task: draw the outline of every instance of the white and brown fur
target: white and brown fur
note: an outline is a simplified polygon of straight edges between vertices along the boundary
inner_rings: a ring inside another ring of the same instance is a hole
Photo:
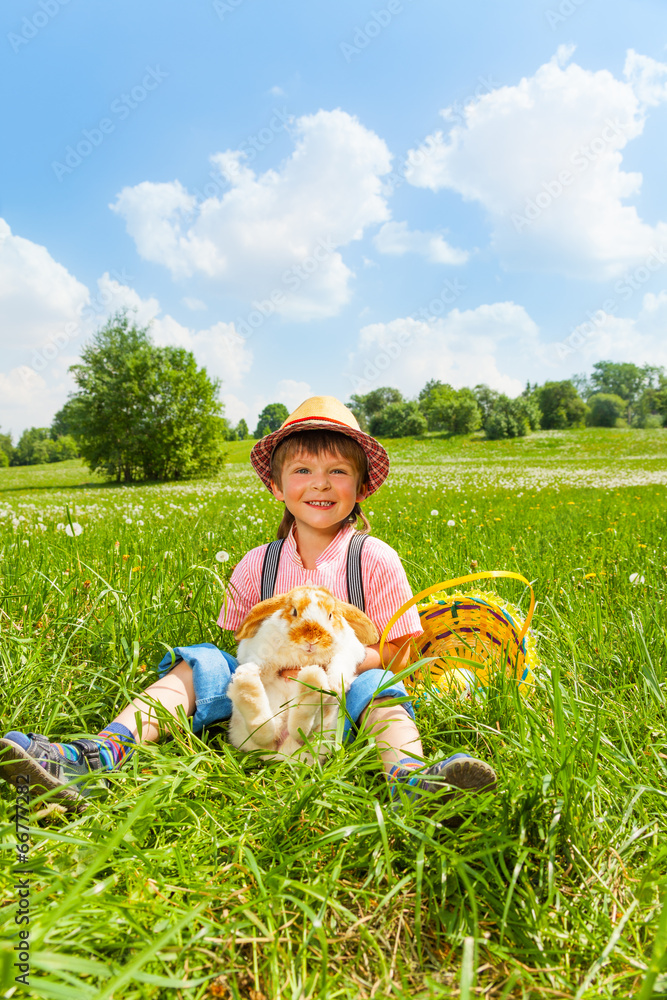
[[[340,696],[348,690],[365,655],[365,647],[378,641],[378,633],[370,619],[357,608],[335,598],[326,588],[308,585],[295,588],[283,595],[260,602],[250,612],[236,633],[239,664],[227,690],[233,706],[229,729],[230,743],[244,751],[263,750],[266,757],[279,759],[296,754],[311,761],[312,757],[304,748],[304,740],[311,744],[335,732]],[[321,759],[327,754],[320,749],[318,755]]]

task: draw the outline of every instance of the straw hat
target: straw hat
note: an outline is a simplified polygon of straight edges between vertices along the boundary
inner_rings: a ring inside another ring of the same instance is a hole
[[[365,453],[368,461],[369,485],[367,496],[375,492],[386,479],[389,469],[389,458],[384,448],[373,437],[361,430],[354,414],[333,396],[315,396],[304,401],[285,421],[279,429],[265,436],[254,445],[250,457],[251,463],[264,484],[270,489],[271,475],[271,457],[276,446],[290,434],[311,430],[327,430],[344,434],[357,442]]]

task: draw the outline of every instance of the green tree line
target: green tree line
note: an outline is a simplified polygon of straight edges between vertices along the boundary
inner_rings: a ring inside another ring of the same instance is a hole
[[[520,396],[511,398],[484,384],[456,389],[440,380],[430,380],[414,400],[406,400],[397,388],[381,387],[363,395],[353,395],[348,404],[364,429],[379,437],[419,436],[428,432],[443,432],[451,435],[468,434],[483,429],[488,439],[521,437],[537,429],[560,429],[588,426],[662,427],[667,423],[667,375],[662,367],[603,361],[594,364],[590,376],[579,375],[567,380],[528,384]]]

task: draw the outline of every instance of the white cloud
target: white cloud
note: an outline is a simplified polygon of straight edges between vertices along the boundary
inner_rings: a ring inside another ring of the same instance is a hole
[[[233,394],[222,392],[221,398],[225,406],[225,416],[232,425],[236,425],[242,418],[245,419],[251,432],[254,428],[255,424],[251,424],[249,417],[249,406],[237,396]]]
[[[451,265],[459,265],[465,263],[469,257],[469,252],[450,246],[441,234],[416,230],[409,232],[407,222],[398,222],[392,221],[384,224],[374,238],[374,244],[381,253],[397,255],[403,255],[409,252],[420,254],[430,262]]]
[[[453,309],[444,317],[425,320],[400,318],[387,323],[370,324],[361,330],[357,350],[348,357],[347,374],[350,381],[350,392],[364,393],[383,385],[397,386],[406,396],[416,395],[429,379],[438,379],[458,387],[485,383],[512,396],[521,392],[538,346],[538,328],[524,308],[512,302],[501,302],[465,311]]]
[[[307,382],[288,379],[283,379],[278,382],[276,400],[285,404],[290,413],[294,411],[304,400],[314,395],[313,391]]]
[[[540,352],[540,361],[552,368],[557,367],[561,369],[560,377],[566,377],[575,370],[589,370],[596,361],[603,360],[626,362],[630,360],[637,365],[649,364],[667,367],[667,338],[664,333],[667,328],[667,291],[644,294],[641,307],[636,317],[619,317],[600,309],[579,325],[563,341],[543,346]]]
[[[650,57],[641,55],[630,49],[627,54],[624,70],[624,75],[633,89],[641,103],[647,106],[656,106],[667,100],[667,65],[658,62]]]
[[[122,216],[142,258],[165,265],[176,278],[201,273],[248,301],[264,300],[274,291],[274,311],[297,321],[333,315],[349,300],[352,274],[337,249],[362,237],[366,227],[390,219],[381,179],[390,170],[391,156],[384,142],[355,118],[339,109],[300,117],[293,126],[295,145],[292,155],[278,167],[257,175],[247,164],[247,155],[236,150],[213,154],[211,160],[228,190],[199,204],[178,181],[167,183],[144,182],[122,190],[111,207]]]
[[[410,150],[406,175],[411,184],[436,191],[445,187],[458,192],[467,200],[479,202],[488,212],[492,228],[492,244],[506,265],[561,273],[568,276],[601,279],[612,278],[647,255],[651,248],[667,241],[667,223],[648,224],[641,220],[634,206],[623,203],[641,190],[642,174],[621,170],[625,146],[642,133],[648,107],[667,99],[667,66],[629,51],[625,69],[626,80],[618,80],[608,70],[589,71],[574,63],[567,64],[573,50],[562,46],[554,58],[515,86],[500,87],[469,102],[459,116],[445,108],[443,118],[454,122],[447,134],[437,130],[418,150]]]
[[[202,300],[195,298],[189,297],[185,297],[181,300],[185,306],[192,311],[201,311],[207,308],[206,304]]]
[[[38,348],[57,334],[61,334],[67,325],[78,323],[82,310],[89,300],[89,290],[69,273],[65,267],[54,260],[46,248],[20,236],[13,235],[8,224],[0,218],[0,335],[3,352],[19,347],[23,349]],[[26,361],[30,359],[26,349]]]

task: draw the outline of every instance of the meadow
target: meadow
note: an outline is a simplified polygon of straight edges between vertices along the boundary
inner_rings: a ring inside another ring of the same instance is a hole
[[[499,776],[499,791],[466,804],[459,827],[452,826],[453,805],[393,810],[372,743],[361,741],[339,750],[323,765],[267,764],[229,748],[220,729],[196,738],[185,725],[165,721],[172,738],[139,749],[81,815],[53,812],[45,800],[33,804],[29,842],[30,987],[14,983],[18,906],[14,789],[2,787],[2,995],[71,1000],[222,997],[249,1000],[312,998],[557,998],[656,997],[667,995],[667,731],[665,710],[667,550],[667,430],[596,430],[539,433],[514,441],[487,442],[480,438],[385,441],[392,459],[391,479],[365,506],[375,534],[398,549],[414,590],[477,569],[514,570],[531,579],[538,600],[533,629],[541,661],[533,693],[524,701],[501,678],[485,698],[430,697],[417,708],[429,760],[463,748],[492,762]],[[156,678],[155,666],[170,646],[211,640],[233,650],[233,638],[214,626],[226,582],[243,552],[274,537],[281,510],[249,469],[249,442],[230,443],[228,463],[218,479],[133,487],[107,484],[76,462],[0,471],[2,732],[16,727],[60,738],[97,732],[133,694]],[[496,581],[497,591],[526,609],[529,590],[514,581]]]

